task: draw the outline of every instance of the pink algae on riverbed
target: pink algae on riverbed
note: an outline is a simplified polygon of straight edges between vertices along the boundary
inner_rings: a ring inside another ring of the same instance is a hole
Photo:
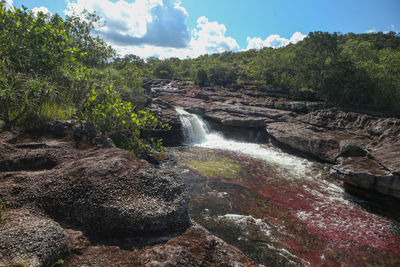
[[[261,161],[231,153],[225,151],[224,155],[233,158],[243,166],[246,171],[242,173],[241,179],[221,177],[211,177],[224,182],[236,184],[264,197],[268,203],[285,211],[278,214],[270,214],[274,209],[264,208],[264,219],[272,225],[282,224],[287,232],[283,240],[287,249],[306,261],[306,265],[315,266],[325,265],[332,266],[340,266],[344,265],[361,266],[370,264],[377,265],[400,266],[400,238],[393,230],[391,221],[383,217],[370,213],[361,207],[344,198],[344,191],[328,182],[316,178],[290,179],[290,173],[270,168]],[[248,203],[249,207],[258,203]]]

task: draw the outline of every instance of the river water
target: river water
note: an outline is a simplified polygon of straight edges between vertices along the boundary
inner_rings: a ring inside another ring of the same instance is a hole
[[[182,172],[190,191],[190,210],[191,218],[227,242],[236,246],[256,262],[268,266],[400,266],[400,246],[399,223],[390,219],[370,212],[364,208],[362,201],[345,193],[343,189],[330,180],[327,166],[285,153],[275,147],[226,139],[221,135],[212,131],[207,124],[198,116],[177,108],[183,127],[186,146],[173,149],[179,163],[177,168]]]

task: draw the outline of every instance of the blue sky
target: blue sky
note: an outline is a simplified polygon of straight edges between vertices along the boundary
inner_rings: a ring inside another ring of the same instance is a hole
[[[84,9],[94,10],[107,21],[106,26],[96,32],[115,48],[120,54],[133,53],[143,57],[153,56],[166,57],[176,56],[181,58],[192,57],[207,53],[222,52],[228,50],[237,51],[255,48],[268,47],[279,47],[300,41],[311,31],[348,32],[361,33],[369,31],[400,31],[400,0],[246,0],[99,0],[7,0],[18,8],[23,4],[30,9],[39,8],[63,15],[73,9],[78,12]]]

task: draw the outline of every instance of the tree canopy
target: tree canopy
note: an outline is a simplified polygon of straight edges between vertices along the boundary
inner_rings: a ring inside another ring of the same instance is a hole
[[[267,48],[238,52],[225,52],[220,54],[204,55],[194,59],[167,59],[163,60],[149,59],[143,67],[146,74],[156,77],[162,78],[156,70],[161,66],[169,69],[169,77],[194,80],[200,86],[211,85],[220,85],[225,86],[242,82],[256,84],[258,88],[283,89],[294,94],[301,91],[307,91],[314,92],[329,105],[373,111],[384,112],[400,116],[400,60],[400,35],[393,32],[385,33],[347,34],[320,32],[311,32],[303,41],[277,49]]]

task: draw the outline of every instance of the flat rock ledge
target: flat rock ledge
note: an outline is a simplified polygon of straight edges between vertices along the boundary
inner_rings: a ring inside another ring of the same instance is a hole
[[[113,258],[113,262],[107,262],[107,255],[127,254],[126,247],[137,247],[137,255],[142,255],[142,262],[147,262],[153,267],[152,262],[163,262],[158,258],[157,249],[165,249],[164,257],[169,257],[168,262],[181,262],[186,254],[190,262],[193,257],[200,257],[198,251],[207,251],[205,240],[213,240],[229,254],[218,255],[219,250],[212,250],[208,256],[217,261],[250,262],[239,252],[199,227],[193,228],[188,212],[188,196],[183,180],[176,172],[158,168],[144,160],[134,157],[127,151],[115,148],[111,140],[103,138],[94,128],[77,126],[72,122],[55,122],[33,135],[25,136],[11,132],[0,132],[0,199],[6,204],[7,210],[2,207],[0,229],[0,266],[46,266],[52,264],[61,258],[72,260],[84,251],[102,251],[85,264],[75,263],[66,266],[134,266],[138,261],[136,256],[120,265],[117,258]],[[144,245],[176,240],[178,241],[161,245],[153,251],[141,249]],[[188,229],[193,229],[202,240],[196,240],[196,235],[190,234],[190,242],[185,240]],[[185,251],[189,242],[192,250]],[[108,245],[111,241],[115,246]],[[176,254],[171,251],[183,252]],[[119,252],[115,254],[116,246]]]

